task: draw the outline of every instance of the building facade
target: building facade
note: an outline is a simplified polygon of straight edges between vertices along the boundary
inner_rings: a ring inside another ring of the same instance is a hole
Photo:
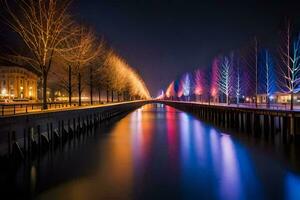
[[[269,99],[271,103],[287,104],[291,102],[291,95],[287,93],[283,93],[277,92],[271,95],[270,95]],[[265,94],[259,94],[258,97],[258,103],[267,103],[267,95]],[[300,103],[300,93],[296,93],[295,95],[294,93],[294,103]]]
[[[38,76],[32,72],[24,68],[11,66],[0,66],[0,99],[21,100],[36,100],[37,98],[37,94]]]

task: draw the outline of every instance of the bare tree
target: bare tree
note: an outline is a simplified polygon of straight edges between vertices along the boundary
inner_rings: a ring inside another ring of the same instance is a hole
[[[226,103],[229,104],[230,96],[232,92],[233,88],[233,80],[232,82],[233,76],[233,68],[232,57],[230,57],[224,56],[222,60],[221,65],[219,69],[218,76],[219,76],[218,80],[218,84],[220,92],[224,94],[226,97]]]
[[[41,76],[43,91],[43,109],[47,109],[47,96],[46,92],[47,88],[47,82],[48,74],[52,64],[53,57],[57,52],[66,51],[65,47],[62,48],[61,43],[73,35],[73,33],[68,31],[73,23],[68,16],[67,12],[70,2],[69,0],[24,0],[12,1],[2,0],[2,4],[6,12],[4,16],[5,21],[10,28],[18,34],[27,47],[30,52],[30,56],[22,55],[16,55],[17,59],[30,64],[37,70],[40,72]],[[14,6],[10,5],[14,2]]]
[[[70,50],[62,52],[61,55],[68,62],[71,67],[72,65],[72,71],[75,75],[77,80],[78,98],[78,103],[80,107],[82,103],[81,101],[81,97],[83,89],[82,78],[84,72],[89,64],[98,56],[101,49],[101,43],[99,44],[94,34],[90,29],[83,26],[77,26],[77,32],[75,31],[74,37],[70,37],[64,42],[63,46],[70,48]]]
[[[236,69],[236,87],[235,85],[236,93],[235,91],[236,95],[236,104],[239,105],[241,95],[242,91],[241,82],[241,72],[239,64]]]
[[[299,61],[300,57],[300,35],[294,39],[295,40],[291,42],[292,33],[291,30],[291,25],[289,20],[287,23],[285,34],[284,32],[282,39],[284,44],[280,47],[280,52],[281,62],[280,67],[279,65],[280,71],[279,86],[282,91],[287,92],[290,94],[290,110],[293,110],[294,104],[294,94],[299,91],[300,75],[300,65]]]
[[[73,80],[72,68],[70,64],[61,61],[64,61],[59,57],[56,59],[54,59],[54,63],[49,73],[49,82],[51,82],[58,86],[59,86],[59,88],[63,90],[67,93],[68,97],[68,102],[70,106],[72,103],[72,97],[76,83],[74,79]]]
[[[255,104],[256,108],[258,106],[257,102],[258,98],[258,42],[256,36],[254,40],[255,57]]]
[[[212,98],[213,102],[218,95],[219,90],[218,89],[219,75],[220,59],[221,58],[217,57],[213,59],[212,64],[211,71],[209,71],[208,75],[208,79],[210,84],[210,88],[208,96],[208,102],[210,105],[211,99]]]

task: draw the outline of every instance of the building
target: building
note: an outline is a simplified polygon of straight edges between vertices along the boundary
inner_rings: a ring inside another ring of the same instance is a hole
[[[37,88],[38,76],[34,73],[24,68],[12,66],[0,66],[0,99],[21,100],[36,100],[37,98]]]
[[[270,99],[270,102],[273,103],[286,104],[291,102],[291,95],[287,93],[283,93],[277,92],[269,96]],[[267,103],[267,95],[265,94],[259,94],[258,97],[258,103]],[[300,101],[300,93],[296,93],[295,95],[294,93],[294,103],[299,103]]]

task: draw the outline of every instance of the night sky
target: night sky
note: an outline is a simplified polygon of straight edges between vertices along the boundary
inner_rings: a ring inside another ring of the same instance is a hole
[[[152,1],[133,0],[129,1],[123,0],[74,0],[72,11],[76,18],[82,20],[95,28],[98,33],[102,34],[112,47],[134,67],[141,75],[144,79],[150,91],[152,96],[156,96],[159,90],[164,88],[174,79],[179,75],[185,72],[191,71],[199,67],[203,67],[208,66],[214,56],[223,53],[248,45],[253,39],[256,36],[267,45],[276,43],[281,26],[287,17],[291,18],[294,26],[298,25],[300,6],[286,1],[275,1],[271,3],[259,3],[252,1],[239,1],[239,3],[227,3],[230,1],[207,1],[211,3],[203,3],[201,0],[197,1],[181,1],[169,0],[164,1],[160,0]]]

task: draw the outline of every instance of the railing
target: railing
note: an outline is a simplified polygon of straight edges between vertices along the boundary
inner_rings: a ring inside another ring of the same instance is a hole
[[[4,104],[0,104],[0,117],[7,116],[15,115],[19,114],[23,114],[41,111],[43,110],[43,104],[41,103],[2,103]],[[69,108],[78,107],[78,102],[72,102],[71,105],[67,102],[51,102],[47,103],[48,110],[63,109]],[[82,106],[89,106],[91,105],[90,102],[82,102]],[[104,103],[97,101],[93,102],[93,105],[99,105]]]
[[[276,110],[289,110],[290,108],[290,104],[284,103],[281,104],[277,103],[272,103],[268,105],[265,103],[258,103],[256,107],[255,103],[241,103],[237,104],[233,103],[228,105],[229,104],[224,103],[210,102],[190,101],[181,101],[179,102],[194,103],[202,105],[210,105],[219,106],[230,107],[247,108],[267,109]],[[298,104],[294,104],[294,110],[298,110],[300,109],[300,105]],[[172,99],[171,101],[173,101]]]

